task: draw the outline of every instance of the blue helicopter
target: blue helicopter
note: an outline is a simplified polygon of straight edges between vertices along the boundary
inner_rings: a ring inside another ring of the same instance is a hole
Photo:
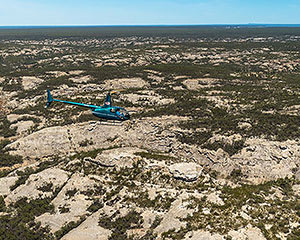
[[[105,99],[104,105],[102,106],[91,105],[82,103],[73,102],[56,99],[52,98],[52,96],[49,89],[48,91],[47,89],[47,108],[50,107],[51,103],[53,102],[57,102],[69,104],[83,107],[92,109],[91,110],[93,115],[99,118],[109,120],[125,121],[130,119],[130,115],[128,111],[122,107],[112,106],[111,99],[111,94],[115,92],[113,92],[109,91],[106,96]]]

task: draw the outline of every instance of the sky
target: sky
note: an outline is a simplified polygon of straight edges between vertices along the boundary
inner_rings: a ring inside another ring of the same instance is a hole
[[[11,26],[15,25],[19,26],[34,25],[182,25],[215,24],[246,24],[250,23],[267,24],[300,24],[300,0],[0,0],[0,26]]]

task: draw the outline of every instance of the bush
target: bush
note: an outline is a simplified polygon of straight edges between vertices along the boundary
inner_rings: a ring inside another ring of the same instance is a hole
[[[105,205],[98,199],[94,201],[93,204],[90,205],[87,210],[88,211],[93,213],[97,211],[103,207]]]
[[[17,171],[17,173],[19,176],[18,180],[15,183],[15,184],[10,187],[11,192],[12,191],[18,187],[23,184],[25,184],[26,180],[30,177],[29,176],[35,172],[32,168],[26,168],[24,172],[20,171]]]
[[[8,149],[3,149],[11,142],[8,140],[4,140],[0,142],[0,167],[9,167],[19,163],[22,163],[23,161],[22,157],[17,155],[11,155],[8,153],[7,152]]]
[[[16,208],[16,213],[12,216],[7,215],[3,216],[0,216],[0,240],[7,240],[9,239],[14,240],[38,240],[42,239],[49,240],[54,240],[53,236],[49,233],[49,229],[41,227],[40,224],[35,222],[35,216],[39,216],[47,211],[54,211],[54,207],[51,203],[51,199],[47,198],[28,201],[28,198],[22,198],[12,205]]]
[[[4,212],[6,210],[6,206],[4,201],[4,197],[2,196],[0,196],[0,212]]]
[[[38,191],[48,192],[52,192],[53,184],[54,183],[46,183],[46,184],[36,189],[40,190]]]
[[[3,118],[0,118],[1,123],[0,124],[0,136],[2,136],[6,138],[11,137],[16,135],[16,128],[10,128],[11,123],[8,121],[7,117]]]
[[[13,166],[13,165],[22,163],[23,161],[22,157],[17,155],[14,156],[6,153],[1,153],[0,151],[0,167],[8,167]]]
[[[117,220],[113,220],[111,219],[115,216],[110,217],[100,218],[99,221],[99,225],[102,227],[112,230],[112,233],[108,240],[124,240],[129,239],[127,235],[127,230],[132,229],[138,228],[142,227],[143,219],[140,215],[140,214],[135,211],[130,211],[126,216],[115,219]]]
[[[54,233],[54,234],[57,240],[58,239],[59,239],[65,235],[73,229],[79,226],[86,218],[82,216],[77,222],[72,221],[66,224],[59,230]]]

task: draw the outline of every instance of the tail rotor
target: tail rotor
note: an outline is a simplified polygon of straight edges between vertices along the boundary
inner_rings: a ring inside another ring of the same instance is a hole
[[[49,89],[47,91],[47,102],[46,106],[47,108],[50,107],[50,106],[53,101],[53,99]]]

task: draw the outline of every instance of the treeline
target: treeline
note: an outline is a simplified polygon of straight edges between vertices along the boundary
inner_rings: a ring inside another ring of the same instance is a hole
[[[96,38],[100,39],[120,37],[129,37],[133,36],[142,37],[164,37],[187,38],[202,38],[213,39],[236,38],[263,37],[282,37],[294,35],[300,36],[300,27],[264,27],[260,28],[256,27],[213,26],[122,26],[113,26],[107,27],[103,26],[87,27],[50,27],[38,28],[34,27],[7,29],[0,29],[0,39],[13,40],[17,39],[38,40],[60,38],[64,38],[78,40],[85,38]]]

